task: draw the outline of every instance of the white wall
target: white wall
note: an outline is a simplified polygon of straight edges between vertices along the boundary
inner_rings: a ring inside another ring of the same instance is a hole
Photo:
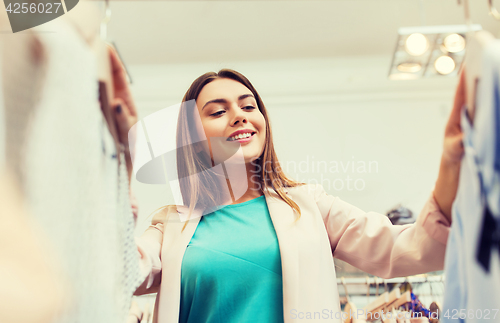
[[[399,202],[418,213],[429,195],[437,177],[444,127],[452,102],[456,79],[442,78],[411,81],[390,81],[386,78],[390,57],[364,57],[242,62],[219,62],[199,64],[148,66],[129,66],[140,118],[179,102],[193,80],[205,72],[226,67],[233,68],[241,72],[249,78],[262,96],[270,115],[278,157],[291,176],[305,182],[323,181],[326,190],[363,209],[385,213]],[[148,185],[134,181],[133,188],[139,202],[139,221],[136,233],[140,234],[147,226],[147,216],[156,208],[174,202],[167,186]],[[321,172],[316,171],[319,162],[326,162],[329,170]],[[359,168],[364,162],[366,166],[366,172]],[[335,161],[338,165],[338,173],[333,168]],[[358,190],[353,187],[356,179]],[[371,161],[371,173],[368,167]]]

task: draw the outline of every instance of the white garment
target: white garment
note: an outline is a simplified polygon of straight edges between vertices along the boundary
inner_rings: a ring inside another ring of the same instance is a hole
[[[481,79],[478,85],[477,109],[473,127],[470,125],[464,109],[461,118],[461,123],[464,134],[464,144],[465,154],[462,160],[459,185],[456,198],[452,209],[453,223],[447,246],[445,263],[446,275],[445,291],[442,318],[442,322],[482,322],[487,321],[496,322],[500,320],[499,306],[500,302],[500,262],[499,251],[495,248],[491,250],[489,272],[485,271],[476,258],[483,221],[484,202],[481,197],[481,183],[478,173],[482,179],[482,186],[490,209],[494,217],[498,218],[500,213],[500,174],[494,169],[495,153],[499,153],[495,147],[497,134],[500,129],[495,116],[495,110],[500,108],[495,96],[495,91],[499,91],[500,73],[500,40],[496,40],[485,48],[483,55]]]
[[[19,124],[9,124],[12,136],[11,155],[18,162],[30,211],[45,230],[63,261],[64,274],[70,278],[73,295],[72,305],[56,322],[93,323],[123,323],[127,316],[132,295],[138,284],[139,275],[137,250],[134,241],[134,221],[129,199],[128,177],[123,154],[119,156],[123,160],[119,169],[114,145],[99,107],[95,57],[90,51],[87,45],[64,19],[56,19],[49,26],[56,32],[32,34],[32,38],[40,42],[43,49],[44,60],[36,67],[29,59],[29,53],[10,50],[22,48],[29,50],[33,40],[21,35],[12,37],[5,49],[9,59],[4,60],[8,71],[4,73],[7,83],[5,94],[8,98],[6,107],[9,120],[19,122],[23,127],[12,130]],[[42,74],[40,78],[26,72],[35,70]],[[37,90],[39,80],[39,91],[26,91],[31,88]]]

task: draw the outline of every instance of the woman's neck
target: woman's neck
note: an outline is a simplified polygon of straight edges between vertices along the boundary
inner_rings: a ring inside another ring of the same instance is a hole
[[[227,176],[225,179],[227,187],[228,187],[231,195],[231,201],[225,204],[239,204],[258,197],[262,195],[262,185],[260,179],[260,174],[255,170],[255,166],[250,163],[246,163],[245,165],[237,165],[225,164],[225,169]]]

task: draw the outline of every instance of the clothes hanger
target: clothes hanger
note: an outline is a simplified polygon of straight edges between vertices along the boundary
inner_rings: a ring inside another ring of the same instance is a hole
[[[391,306],[397,313],[401,313],[400,317],[403,318],[398,320],[398,323],[410,323],[409,317],[411,317],[411,313],[409,311],[409,306],[412,300],[411,293],[412,295],[412,287],[409,282],[409,278],[407,276],[404,282],[399,286],[400,292],[403,285],[405,291]],[[400,308],[404,305],[404,310],[401,311]]]
[[[392,312],[393,317],[396,317],[396,322],[399,323],[409,323],[409,319],[406,316],[404,311],[396,310],[397,309],[392,309],[391,314]]]
[[[431,313],[431,317],[429,321],[432,323],[438,323],[441,311],[441,307],[438,301],[434,300],[435,295],[434,294],[434,289],[432,288],[433,282],[430,282],[430,289],[431,299],[433,299],[433,302],[429,305],[429,309]]]
[[[397,316],[394,311],[384,317],[382,321],[384,323],[398,323]]]
[[[459,4],[463,1],[465,20],[469,30],[467,33],[467,44],[464,62],[466,85],[466,94],[467,112],[469,119],[472,125],[474,120],[476,105],[476,97],[477,85],[479,81],[482,67],[482,53],[488,44],[496,38],[488,31],[482,30],[474,32],[472,29],[472,22],[470,17],[469,4],[469,0],[458,0]],[[489,0],[490,8],[490,12],[497,12],[492,5],[492,0]]]
[[[365,323],[367,322],[363,319],[357,317],[357,308],[355,304],[351,302],[349,296],[344,277],[341,277],[341,282],[344,288],[344,289],[346,296],[347,302],[344,308],[344,312],[347,313],[347,317],[344,321],[344,323]]]
[[[406,291],[408,292],[403,293],[400,298],[399,298],[389,306],[389,310],[392,311],[393,315],[396,315],[398,323],[410,323],[408,316],[408,304],[411,303],[411,291]],[[399,307],[405,306],[405,310],[401,311]]]
[[[367,321],[370,321],[375,319],[375,314],[376,312],[380,312],[387,303],[388,303],[389,299],[389,293],[385,292],[379,296],[372,302],[367,305],[363,308],[364,312],[366,313]],[[369,298],[369,292],[370,288],[369,277],[367,277],[368,292],[367,295]],[[375,280],[377,284],[377,280],[375,279]]]
[[[370,318],[374,318],[376,312],[377,313],[378,311],[379,315],[377,316],[383,317],[383,314],[387,314],[388,313],[388,309],[387,309],[390,304],[395,302],[401,295],[401,293],[398,288],[396,288],[392,291],[389,294],[387,287],[387,283],[384,278],[383,282],[384,284],[384,293],[382,294],[387,294],[387,296],[385,300],[385,303],[377,308],[372,310]],[[378,295],[378,288],[379,284],[378,277],[375,277],[375,282],[377,285],[377,297]],[[390,318],[387,319],[390,320]]]
[[[380,306],[379,307],[372,310],[372,314],[369,318],[374,318],[374,314],[378,312],[380,317],[384,314],[388,314],[390,311],[390,306],[400,298],[401,294],[399,288],[395,288],[390,292],[388,292],[386,280],[383,280],[385,286],[383,295],[386,294],[387,296],[385,300],[385,303]],[[386,320],[390,320],[390,317]]]
[[[411,318],[409,319],[410,323],[428,323],[430,322],[427,316],[422,316],[423,317]],[[428,276],[429,275],[425,274],[425,279],[424,284],[428,282]],[[420,312],[418,312],[423,314],[421,315],[424,315],[424,313]]]
[[[404,293],[395,301],[389,306],[389,310],[396,309],[398,309],[403,306],[409,304],[407,303],[411,303],[411,291],[407,291]]]
[[[401,297],[401,293],[399,288],[395,288],[389,293],[388,297],[388,301],[385,305],[385,312],[391,311],[390,310],[390,306],[396,302]]]

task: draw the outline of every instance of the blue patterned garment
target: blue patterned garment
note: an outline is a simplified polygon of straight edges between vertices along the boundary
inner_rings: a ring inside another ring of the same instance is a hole
[[[469,122],[464,108],[461,118],[461,124],[464,135],[463,141],[465,152],[461,165],[459,187],[452,209],[452,225],[447,245],[445,264],[445,294],[441,322],[445,323],[496,322],[500,321],[500,251],[498,242],[500,238],[500,173],[498,169],[500,157],[500,126],[498,122],[500,105],[498,92],[500,69],[500,40],[495,40],[485,48],[482,60],[483,67],[477,93],[476,114],[473,127]]]

